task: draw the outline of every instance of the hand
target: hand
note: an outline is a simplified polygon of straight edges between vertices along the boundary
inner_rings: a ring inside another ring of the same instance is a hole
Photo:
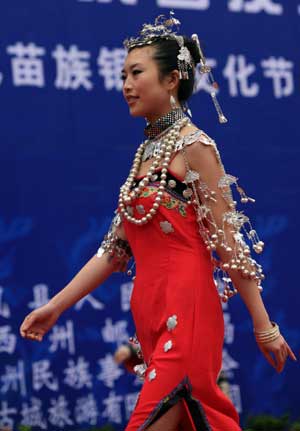
[[[57,308],[50,303],[49,303],[33,311],[26,316],[20,328],[20,333],[22,337],[38,341],[42,341],[43,337],[53,326],[56,322],[60,315],[60,314],[57,310]]]
[[[120,364],[127,360],[131,357],[131,352],[129,347],[125,345],[121,345],[117,350],[114,355],[114,359],[117,364]]]
[[[297,359],[290,347],[281,334],[277,339],[269,343],[257,343],[259,348],[267,360],[276,370],[279,373],[283,371],[288,356],[295,361],[297,361]]]

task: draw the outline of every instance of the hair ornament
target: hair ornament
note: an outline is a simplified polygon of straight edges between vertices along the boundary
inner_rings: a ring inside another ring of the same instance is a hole
[[[200,73],[205,74],[203,73],[207,73],[209,78],[210,83],[212,87],[212,91],[210,93],[213,102],[216,110],[218,114],[220,124],[221,123],[225,123],[228,121],[226,117],[224,115],[217,99],[216,92],[219,88],[218,84],[215,80],[212,73],[211,68],[211,67],[206,64],[206,59],[201,48],[199,38],[197,34],[193,34],[191,37],[192,39],[196,44],[197,45],[200,57]]]
[[[151,44],[158,39],[175,39],[178,30],[180,25],[180,21],[174,17],[174,12],[170,10],[170,15],[167,19],[164,15],[159,15],[155,20],[155,24],[143,24],[142,29],[137,37],[133,37],[125,39],[123,43],[125,48],[129,50],[135,47]]]
[[[184,38],[176,33],[177,32],[181,23],[174,15],[174,11],[170,11],[170,15],[167,19],[164,15],[159,15],[156,19],[154,25],[150,24],[144,24],[137,38],[132,37],[124,41],[124,45],[127,50],[133,49],[135,47],[143,46],[151,44],[159,39],[176,40],[180,49],[177,57],[179,74],[180,79],[187,80],[189,79],[189,75],[188,71],[194,67],[194,62],[191,54],[188,48],[184,44]]]
[[[178,62],[179,78],[184,80],[188,80],[189,78],[188,68],[193,68],[194,64],[194,63],[193,59],[189,50],[185,45],[184,47],[184,39],[182,36],[178,36],[174,35],[180,48],[179,53],[177,57]]]

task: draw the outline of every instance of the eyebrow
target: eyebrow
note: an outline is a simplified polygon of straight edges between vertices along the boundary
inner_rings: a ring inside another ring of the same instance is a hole
[[[130,69],[132,69],[137,66],[142,66],[141,63],[134,63],[136,64],[132,64],[129,68]],[[125,73],[125,69],[123,68],[121,72],[124,73]]]

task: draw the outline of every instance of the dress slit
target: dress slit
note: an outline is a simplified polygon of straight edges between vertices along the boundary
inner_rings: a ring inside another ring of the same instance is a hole
[[[182,401],[186,416],[185,420],[188,421],[189,428],[184,428],[185,431],[213,431],[207,419],[203,408],[199,400],[195,399],[192,395],[192,387],[188,377],[185,377],[170,393],[163,398],[159,402],[149,415],[143,424],[139,427],[137,431],[147,430],[148,427],[154,424],[159,419],[171,408],[181,401]]]

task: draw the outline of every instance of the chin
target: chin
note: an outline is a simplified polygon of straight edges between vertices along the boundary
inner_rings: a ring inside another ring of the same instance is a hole
[[[133,117],[145,117],[146,115],[146,113],[140,109],[135,108],[133,107],[134,108],[129,108],[130,115]]]

